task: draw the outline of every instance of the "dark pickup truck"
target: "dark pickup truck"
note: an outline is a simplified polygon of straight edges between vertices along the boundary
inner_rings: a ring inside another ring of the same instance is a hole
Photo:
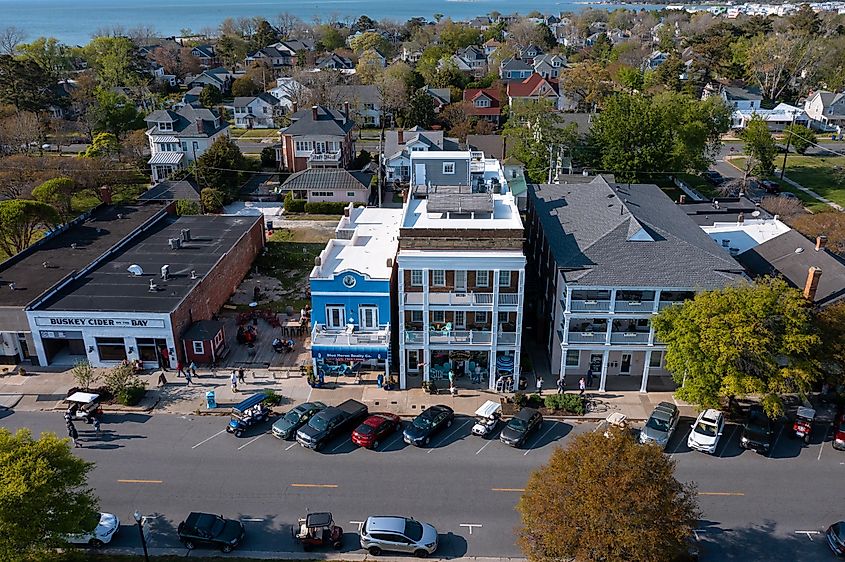
[[[329,407],[321,411],[312,417],[308,424],[299,429],[296,434],[296,439],[299,444],[310,449],[319,450],[332,438],[345,428],[353,427],[368,415],[368,410],[367,406],[355,400],[350,399],[335,407]]]

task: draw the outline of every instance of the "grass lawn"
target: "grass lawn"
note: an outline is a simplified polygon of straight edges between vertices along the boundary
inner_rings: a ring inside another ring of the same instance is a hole
[[[138,183],[126,184],[118,184],[113,186],[112,201],[116,204],[124,204],[131,203],[149,187],[148,180],[142,179]],[[72,199],[72,208],[75,214],[79,214],[83,213],[98,205],[100,201],[96,196],[92,190],[85,190],[74,195]]]
[[[786,176],[807,188],[845,207],[845,157],[800,156],[790,154],[787,159]]]

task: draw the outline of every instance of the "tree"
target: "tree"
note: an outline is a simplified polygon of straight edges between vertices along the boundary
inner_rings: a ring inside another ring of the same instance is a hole
[[[81,156],[88,158],[111,158],[117,155],[120,150],[120,145],[117,136],[112,133],[106,132],[100,132],[95,135],[92,142]]]
[[[215,47],[217,53],[222,61],[227,67],[231,67],[243,61],[249,51],[249,47],[246,41],[241,37],[236,35],[224,34],[218,41]]]
[[[657,338],[667,345],[665,361],[679,387],[677,394],[679,398],[702,407],[718,407],[720,399],[756,395],[762,396],[765,409],[772,418],[783,414],[782,393],[808,392],[819,374],[814,360],[820,341],[813,328],[810,306],[799,291],[790,287],[781,278],[765,278],[759,281],[698,293],[693,300],[663,310],[653,320]]]
[[[479,44],[481,35],[478,30],[467,25],[453,22],[451,20],[446,22],[439,33],[440,41],[452,52],[456,51],[472,45]]]
[[[808,4],[802,4],[799,9],[787,18],[788,24],[792,30],[800,34],[811,36],[817,35],[821,27],[821,21],[819,17]]]
[[[644,81],[644,74],[640,69],[627,66],[622,66],[616,70],[616,81],[622,86],[627,89],[630,93],[634,93],[643,89]]]
[[[436,117],[433,99],[422,87],[414,93],[409,99],[408,108],[403,117],[403,126],[408,127],[418,126],[427,130],[434,121]]]
[[[223,96],[219,89],[210,84],[206,84],[202,89],[199,95],[199,100],[203,107],[212,108],[222,102]]]
[[[217,139],[197,160],[195,165],[199,183],[204,187],[211,187],[221,190],[229,201],[233,199],[239,187],[240,171],[245,170],[246,164],[245,159],[237,145],[227,135]]]
[[[13,56],[16,54],[18,45],[22,43],[26,38],[26,34],[24,30],[14,26],[8,26],[0,30],[0,54],[10,55]]]
[[[63,222],[66,222],[72,216],[72,197],[77,190],[77,186],[71,178],[65,177],[57,177],[46,181],[39,185],[32,191],[32,195],[35,200],[48,204],[54,208]]]
[[[201,204],[206,213],[215,213],[222,209],[224,202],[224,194],[219,190],[211,188],[203,188],[200,194]]]
[[[89,44],[82,48],[82,54],[89,66],[95,69],[100,87],[111,88],[118,86],[133,86],[146,80],[146,62],[133,42],[125,37],[96,37]]]
[[[275,26],[278,31],[280,39],[285,40],[290,38],[295,29],[296,29],[302,25],[302,21],[298,17],[287,12],[282,12],[275,17],[274,20]]]
[[[319,43],[325,51],[332,51],[341,48],[345,45],[344,39],[338,29],[330,25],[322,25],[315,28],[315,33],[319,38]]]
[[[373,84],[379,81],[384,71],[381,60],[375,51],[369,50],[363,53],[359,58],[358,64],[356,66],[356,75],[362,84]]]
[[[798,154],[804,154],[808,148],[814,145],[817,141],[817,137],[814,131],[803,125],[797,124],[792,124],[785,127],[784,131],[787,136],[787,140]]]
[[[37,64],[50,76],[55,80],[59,79],[72,69],[72,60],[69,50],[66,46],[60,43],[55,38],[51,38],[40,37],[31,43],[18,45],[18,58],[31,60]]]
[[[183,80],[186,76],[198,74],[201,70],[200,61],[192,53],[190,47],[181,47],[170,44],[156,48],[153,54],[153,60],[162,66],[166,74],[175,75],[179,80]]]
[[[533,181],[538,183],[547,182],[551,156],[568,151],[570,155],[579,141],[577,125],[573,124],[565,125],[564,115],[555,111],[549,101],[543,100],[537,103],[519,103],[514,105],[510,118],[507,122],[503,133],[507,139],[509,148],[514,157],[524,163],[527,176]]]
[[[627,431],[613,429],[607,437],[601,432],[589,432],[574,437],[567,447],[555,449],[548,463],[532,473],[517,507],[522,522],[517,534],[517,542],[530,562],[544,562],[554,560],[576,560],[580,562],[623,560],[630,562],[669,562],[683,551],[700,515],[694,485],[681,483],[674,477],[675,461],[654,445],[640,446]]]
[[[827,248],[845,259],[845,214],[832,208],[810,214],[803,210],[803,204],[797,202],[801,212],[796,212],[790,217],[786,217],[791,226],[812,240],[819,236],[827,236]],[[791,201],[795,202],[794,198],[787,199],[780,197],[772,197],[770,199]]]
[[[744,143],[744,151],[747,157],[745,171],[746,179],[749,171],[762,176],[771,174],[774,170],[774,159],[777,153],[777,146],[766,122],[760,117],[755,114],[739,135]]]
[[[824,46],[821,40],[812,36],[773,33],[763,36],[758,36],[751,40],[747,55],[747,71],[750,77],[757,82],[765,99],[776,100],[782,96],[787,88],[802,81],[804,75],[810,75],[824,54]]]
[[[606,69],[597,63],[585,62],[573,66],[562,73],[562,77],[560,81],[562,93],[575,98],[578,102],[591,108],[602,105],[605,98],[611,91],[610,77]]]
[[[252,96],[259,92],[259,88],[251,78],[247,77],[242,77],[237,79],[232,83],[231,90],[233,96],[238,97],[243,97]]]
[[[276,163],[276,151],[272,146],[268,146],[263,148],[260,154],[261,165],[264,167],[275,167]]]
[[[118,140],[129,131],[140,129],[144,127],[144,117],[137,109],[135,104],[125,96],[111,89],[98,88],[95,93],[96,103],[89,110],[95,131],[110,133]]]
[[[821,359],[823,368],[828,375],[828,382],[834,385],[845,384],[845,301],[841,301],[821,309],[816,316],[816,323],[822,339],[821,352]]]
[[[38,112],[47,109],[55,97],[52,91],[55,81],[34,61],[29,59],[19,60],[9,55],[0,55],[0,104],[8,104],[13,106],[19,111],[27,111]]]
[[[53,227],[60,223],[59,215],[53,207],[40,201],[16,199],[0,201],[0,249],[9,256],[17,254],[29,246],[33,241],[40,229]]]
[[[255,32],[251,38],[251,46],[253,50],[257,50],[277,42],[279,39],[277,32],[266,20],[262,19],[259,22]]]
[[[87,391],[100,377],[87,360],[81,360],[76,363],[72,369],[72,373],[75,384]]]
[[[52,433],[44,433],[35,440],[28,429],[21,429],[13,434],[8,429],[0,428],[0,529],[4,538],[0,543],[0,560],[18,560],[25,556],[36,556],[64,543],[62,536],[87,528],[85,524],[98,521],[98,501],[86,483],[93,464],[72,454],[68,442]]]
[[[104,376],[104,384],[121,405],[134,405],[141,401],[145,393],[146,385],[134,372],[132,366],[126,364],[122,364],[108,370]]]
[[[389,43],[382,35],[376,32],[369,31],[361,34],[351,39],[348,46],[356,53],[360,55],[360,54],[370,49],[375,49],[385,54],[389,47]]]
[[[202,215],[202,209],[200,203],[192,200],[176,200],[176,212],[179,216],[196,215]]]

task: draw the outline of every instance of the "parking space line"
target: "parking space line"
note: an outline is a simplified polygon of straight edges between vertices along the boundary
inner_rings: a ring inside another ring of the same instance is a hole
[[[267,434],[262,434],[258,436],[239,447],[238,448],[237,450],[240,450],[244,448],[250,444],[260,439],[266,435]]]
[[[797,530],[796,529],[795,534],[805,534],[810,541],[813,541],[813,535],[817,535],[822,533],[821,532],[816,530]]]
[[[153,480],[131,479],[118,479],[117,482],[126,484],[128,483],[151,484],[161,484],[164,482],[161,480]]]
[[[549,428],[537,439],[534,442],[535,445],[541,442],[544,437],[553,429],[558,425],[557,422],[553,422]],[[531,452],[535,448],[532,446],[526,450],[523,454],[524,457]]]
[[[771,452],[770,454],[774,452],[776,448],[778,442],[783,432],[785,425],[781,425],[781,427],[771,448]]]
[[[286,451],[287,451],[299,444],[296,442],[294,442],[284,449]]]
[[[491,488],[491,491],[498,492],[516,492],[520,493],[525,492],[525,488]]]
[[[745,496],[745,494],[741,492],[698,492],[698,495],[703,496]]]
[[[329,452],[333,453],[336,452],[340,447],[344,445],[348,442],[351,442],[351,439],[344,439],[335,447]]]
[[[226,429],[223,429],[217,433],[198,443],[191,448],[195,449],[200,446],[214,438],[220,435],[226,431]]]
[[[670,458],[673,458],[674,454],[678,453],[683,445],[688,442],[688,438],[692,431],[692,426],[687,432],[685,432],[680,441],[675,448],[675,450],[671,453],[669,455]]]
[[[241,518],[241,521],[246,522],[262,522],[266,520],[262,518],[261,518]]]
[[[302,488],[338,488],[338,484],[306,484],[292,483],[289,487]]]
[[[473,533],[473,528],[475,527],[480,528],[484,525],[480,524],[466,524],[463,523],[458,525],[462,527],[467,527],[469,531],[469,534],[472,535]]]
[[[479,454],[491,443],[498,440],[501,433],[502,429],[499,429],[494,436],[491,436],[487,441],[475,454],[477,455]]]
[[[386,450],[393,445],[402,439],[402,433],[397,431],[397,434],[395,438],[391,440],[386,443],[382,444],[381,450],[383,451]]]
[[[818,455],[817,460],[820,460],[826,441],[828,434],[830,430],[830,426],[825,426],[825,430],[823,436]]]
[[[427,454],[429,454],[438,449],[439,445],[447,441],[450,437],[456,433],[463,427],[468,423],[474,420],[467,420],[462,423],[453,429],[454,430],[442,438],[439,443],[434,447],[428,449]]]

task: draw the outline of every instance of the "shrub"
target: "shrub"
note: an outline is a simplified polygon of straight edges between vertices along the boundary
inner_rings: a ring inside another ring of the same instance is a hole
[[[293,192],[289,192],[285,197],[284,204],[284,210],[290,212],[304,212],[306,205],[307,201],[304,199],[295,199],[293,196]]]
[[[224,194],[219,190],[211,188],[203,188],[200,195],[202,206],[207,213],[214,213],[219,211],[223,207],[224,199]]]
[[[73,378],[76,384],[86,391],[88,391],[93,383],[97,381],[99,377],[93,369],[90,363],[86,360],[82,360],[77,362],[72,369]]]
[[[521,392],[516,392],[513,397],[513,403],[518,407],[522,407],[526,405],[528,398],[526,394]]]
[[[124,405],[136,405],[143,397],[146,390],[146,384],[138,376],[134,374],[130,365],[120,365],[109,370],[104,379],[106,386],[115,397],[118,402]]]
[[[116,395],[116,399],[120,404],[128,406],[134,406],[141,402],[146,392],[146,383],[139,380],[131,382],[129,386],[120,391]]]
[[[179,216],[194,215],[198,215],[202,214],[202,210],[199,203],[195,201],[189,200],[176,200],[176,212]]]
[[[275,166],[276,162],[276,150],[272,147],[266,147],[262,149],[260,155],[261,165],[267,167]]]
[[[347,207],[348,203],[342,202],[310,202],[305,204],[305,212],[315,214],[343,214],[345,208]]]
[[[267,396],[266,403],[269,406],[276,406],[282,403],[283,395],[276,393],[275,389],[266,389],[262,392]]]
[[[582,398],[576,394],[556,394],[554,395],[549,395],[544,398],[544,406],[550,410],[559,410],[582,416],[585,412]]]

